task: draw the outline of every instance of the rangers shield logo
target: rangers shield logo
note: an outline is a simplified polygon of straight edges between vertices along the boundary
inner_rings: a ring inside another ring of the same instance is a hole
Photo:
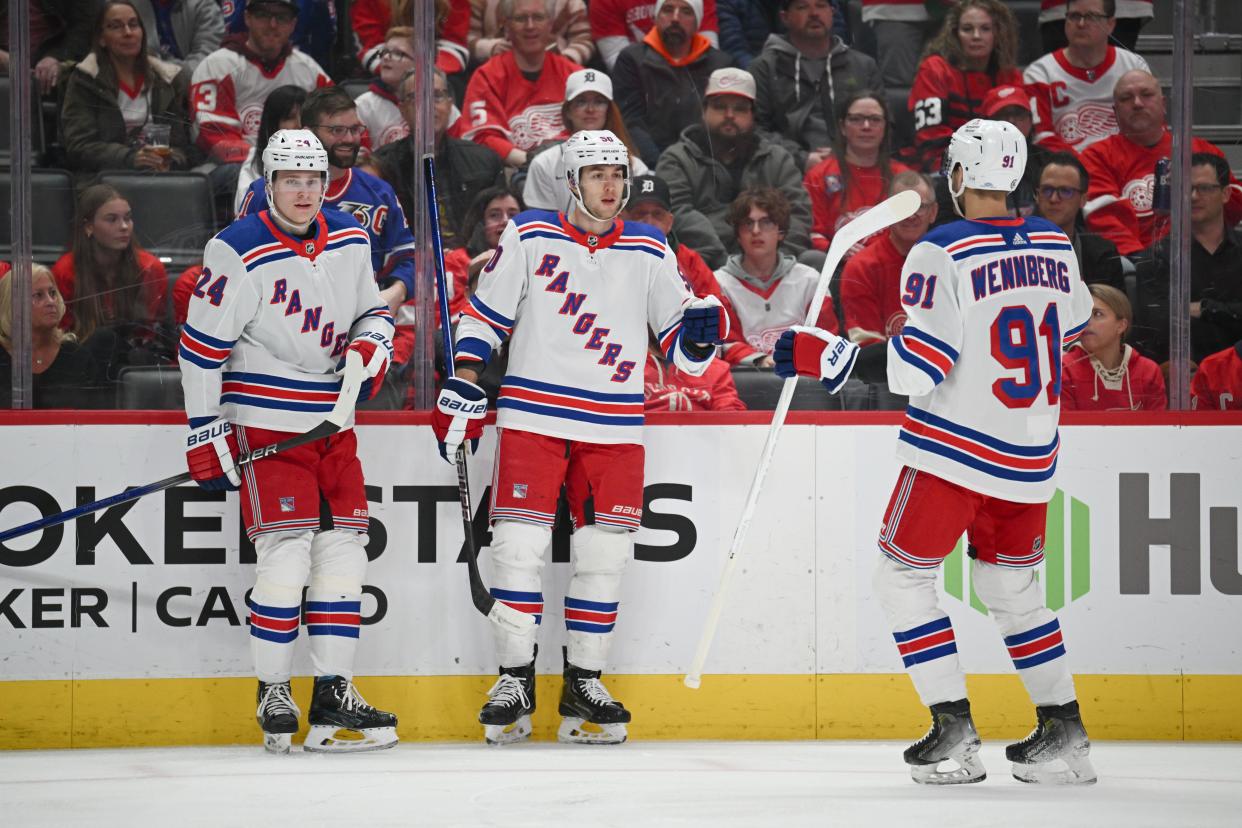
[[[279,497],[279,503],[281,512],[295,512],[295,497]]]
[[[526,499],[528,488],[527,484],[513,484],[513,497],[516,499]]]

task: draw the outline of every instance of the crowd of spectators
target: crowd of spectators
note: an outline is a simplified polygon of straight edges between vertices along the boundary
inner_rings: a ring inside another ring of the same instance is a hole
[[[835,277],[818,323],[868,347],[886,342],[904,323],[898,283],[904,256],[930,227],[956,218],[939,169],[952,132],[975,116],[1010,121],[1029,139],[1027,172],[1008,202],[1013,216],[1042,215],[1070,236],[1096,309],[1081,342],[1064,359],[1066,408],[1128,410],[1164,408],[1170,316],[1189,315],[1197,408],[1242,408],[1242,248],[1233,228],[1242,220],[1242,190],[1217,147],[1197,137],[1190,183],[1193,233],[1190,307],[1168,308],[1169,220],[1157,169],[1172,153],[1164,93],[1135,44],[1152,12],[1151,0],[1044,0],[1037,26],[1024,30],[1002,0],[864,0],[851,32],[847,0],[434,0],[436,54],[421,57],[412,23],[415,0],[13,0],[29,6],[33,87],[56,108],[42,164],[71,172],[77,208],[67,250],[36,268],[33,294],[35,405],[111,406],[126,368],[177,365],[173,343],[203,269],[144,250],[119,175],[156,176],[190,171],[204,178],[215,208],[213,230],[267,206],[260,149],[279,128],[313,129],[330,155],[326,208],[347,211],[369,232],[381,292],[400,321],[392,405],[413,405],[402,384],[412,373],[416,178],[422,172],[409,135],[431,117],[451,311],[461,307],[507,220],[523,209],[564,210],[569,202],[560,144],[577,129],[612,129],[631,150],[631,194],[622,217],[660,228],[694,292],[721,297],[734,326],[717,369],[704,378],[687,377],[653,351],[645,368],[649,410],[726,410],[744,407],[729,372],[770,370],[772,342],[805,317],[827,248],[841,227],[892,193],[914,189],[924,205],[913,217],[856,245]],[[0,406],[9,400],[11,288],[0,263]],[[433,110],[420,112],[418,90],[428,66]],[[902,405],[902,400],[870,390],[865,404]],[[0,39],[7,36],[7,9],[0,13]],[[0,47],[0,73],[14,70]]]

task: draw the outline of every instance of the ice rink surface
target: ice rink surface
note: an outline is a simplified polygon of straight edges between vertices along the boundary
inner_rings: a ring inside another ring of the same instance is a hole
[[[1127,826],[1242,826],[1242,744],[1098,742],[1091,752],[1100,783],[1080,788],[1046,788],[1015,782],[1003,757],[1003,743],[985,743],[982,756],[990,777],[974,785],[930,788],[913,784],[901,760],[902,742],[815,742],[635,742],[613,747],[529,743],[491,749],[481,744],[416,744],[355,756],[265,755],[260,747],[175,748],[0,752],[0,824],[7,826],[255,826],[271,824],[341,826],[642,826],[908,826],[912,828],[993,826]]]

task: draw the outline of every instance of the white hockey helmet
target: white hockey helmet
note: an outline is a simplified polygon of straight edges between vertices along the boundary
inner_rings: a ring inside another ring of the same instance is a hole
[[[291,224],[276,208],[273,189],[276,173],[283,170],[319,172],[326,180],[328,173],[328,156],[320,141],[311,130],[303,129],[283,129],[273,133],[262,153],[262,158],[267,200],[270,211]]]
[[[622,168],[625,185],[620,200],[622,207],[628,202],[630,187],[630,171],[628,150],[624,142],[609,130],[583,130],[573,134],[562,146],[562,157],[571,194],[580,209],[596,221],[608,221],[616,216],[604,217],[595,216],[584,204],[579,185],[581,170],[586,167],[598,165],[616,165]]]
[[[1016,189],[1024,174],[1027,160],[1027,141],[1020,131],[1009,122],[978,119],[973,119],[954,132],[944,158],[944,174],[948,181],[950,194],[956,199],[968,188],[982,190],[1011,192]],[[954,190],[953,176],[959,166],[963,172],[960,186]]]

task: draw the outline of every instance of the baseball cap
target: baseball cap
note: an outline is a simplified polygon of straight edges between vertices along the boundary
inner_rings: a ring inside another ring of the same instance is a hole
[[[756,86],[753,76],[745,70],[734,67],[728,67],[715,70],[711,73],[705,92],[705,97],[716,95],[735,95],[747,98],[753,101],[756,96]]]
[[[609,100],[613,100],[613,87],[610,77],[601,71],[593,69],[580,69],[567,77],[564,101],[568,102],[586,92],[596,92]]]
[[[296,15],[300,9],[297,0],[250,0],[247,4],[247,8],[252,11],[263,6],[279,6],[287,8],[293,11]]]
[[[631,185],[631,194],[626,206],[627,211],[642,203],[652,201],[658,203],[667,210],[672,211],[671,195],[667,184],[658,176],[648,174],[633,178]]]
[[[981,103],[980,115],[989,119],[1005,108],[1013,106],[1020,107],[1029,113],[1031,112],[1029,98],[1023,87],[1012,85],[1003,85],[991,89]]]

